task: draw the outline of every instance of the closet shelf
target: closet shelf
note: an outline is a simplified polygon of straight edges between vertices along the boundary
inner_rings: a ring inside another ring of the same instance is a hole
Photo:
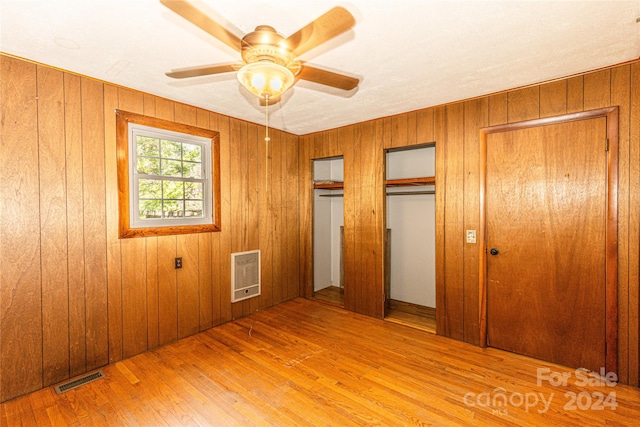
[[[328,189],[330,190],[343,189],[344,182],[334,181],[317,181],[315,182],[314,183],[314,189]]]
[[[403,187],[420,186],[435,185],[436,179],[434,175],[429,177],[421,177],[397,179],[390,179],[386,181],[386,187]],[[313,188],[316,189],[323,189],[334,190],[343,189],[344,183],[335,181],[315,181]]]
[[[436,179],[434,175],[430,177],[418,177],[414,178],[394,179],[390,179],[386,181],[386,187],[395,187],[418,186],[435,185]]]

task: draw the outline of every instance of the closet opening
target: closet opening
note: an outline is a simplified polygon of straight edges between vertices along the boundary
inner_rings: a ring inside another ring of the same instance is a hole
[[[343,245],[344,209],[343,188],[344,164],[343,157],[334,157],[313,160],[314,191],[313,216],[313,279],[314,286],[313,298],[322,302],[344,307],[344,276]]]
[[[385,280],[385,320],[403,324],[431,332],[436,333],[435,250],[435,143],[386,150],[385,156],[386,186],[386,197]]]

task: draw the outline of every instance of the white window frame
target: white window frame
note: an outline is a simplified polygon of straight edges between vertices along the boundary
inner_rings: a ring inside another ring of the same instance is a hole
[[[130,221],[130,228],[166,227],[171,226],[183,226],[211,224],[213,220],[213,213],[211,161],[211,139],[144,125],[136,123],[128,122],[129,155]],[[145,178],[171,181],[192,182],[198,182],[203,183],[203,217],[147,218],[140,218],[139,211],[139,180]],[[178,178],[159,175],[149,175],[137,173],[137,136],[141,136],[168,140],[175,142],[201,146],[202,160],[201,179],[191,178]]]

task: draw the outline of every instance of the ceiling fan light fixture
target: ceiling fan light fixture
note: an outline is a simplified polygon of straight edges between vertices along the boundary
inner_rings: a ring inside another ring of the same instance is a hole
[[[294,82],[294,75],[289,69],[281,65],[267,61],[260,61],[244,65],[238,72],[237,77],[239,82],[252,93],[261,98],[273,98],[279,96],[292,86]]]

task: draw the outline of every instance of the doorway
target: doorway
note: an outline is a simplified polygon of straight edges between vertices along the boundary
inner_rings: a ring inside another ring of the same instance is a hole
[[[319,301],[342,307],[344,306],[343,229],[344,223],[343,183],[344,165],[343,157],[334,157],[313,160],[314,188],[313,221],[313,268],[314,276],[313,298]]]
[[[391,149],[386,152],[385,172],[386,176],[385,292],[385,320],[403,324],[434,333],[436,332],[435,262],[435,143]]]
[[[482,271],[480,283],[481,307],[486,307],[481,323],[481,341],[487,345],[567,366],[599,372],[602,368],[615,373],[617,365],[617,107],[483,129],[481,141],[481,226],[480,263]]]

